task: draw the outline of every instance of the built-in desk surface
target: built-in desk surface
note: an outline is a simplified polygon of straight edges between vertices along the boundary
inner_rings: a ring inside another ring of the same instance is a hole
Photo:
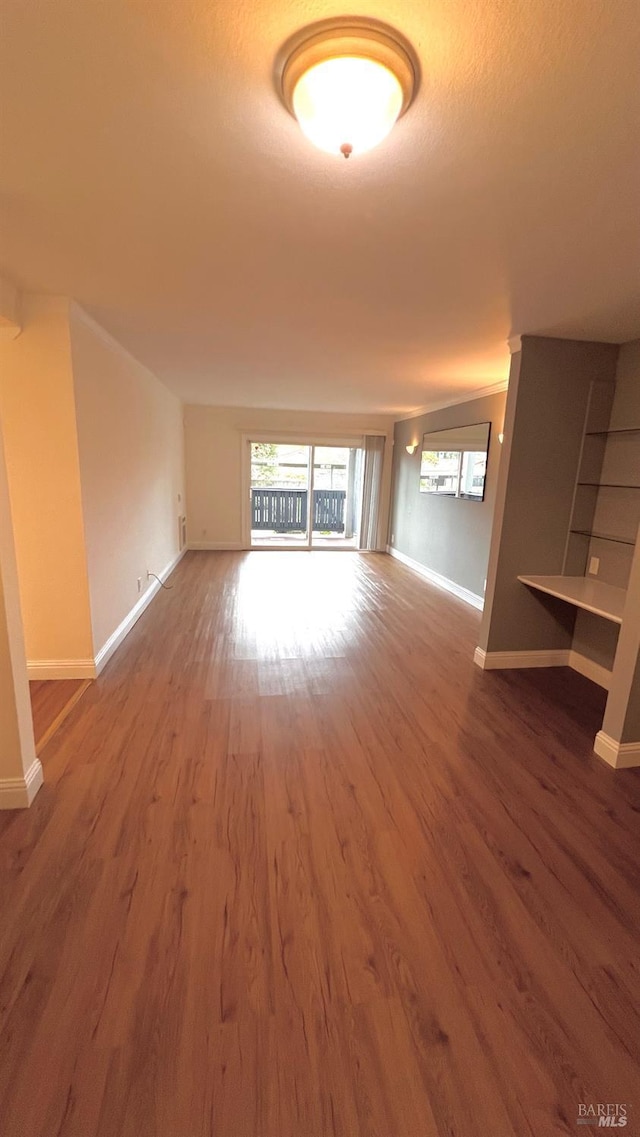
[[[556,575],[519,575],[518,580],[529,587],[558,598],[574,606],[593,613],[621,625],[626,596],[625,589],[604,583],[592,578]]]

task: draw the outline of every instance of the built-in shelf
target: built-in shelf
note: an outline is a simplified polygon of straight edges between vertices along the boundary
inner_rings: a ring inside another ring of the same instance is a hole
[[[640,427],[630,427],[628,428],[615,428],[610,430],[592,431],[587,431],[586,435],[590,437],[601,436],[606,436],[616,434],[625,434],[640,433]]]
[[[555,575],[539,575],[531,576],[519,575],[518,580],[529,587],[562,600],[574,606],[593,613],[617,624],[621,624],[626,596],[626,590],[591,578]]]
[[[635,538],[627,537],[615,536],[611,534],[605,534],[586,529],[573,528],[569,531],[573,534],[584,536],[597,540],[601,540],[618,543],[630,546],[635,546]]]

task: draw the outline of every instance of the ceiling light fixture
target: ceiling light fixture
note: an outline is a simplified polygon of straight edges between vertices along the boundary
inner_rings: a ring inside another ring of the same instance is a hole
[[[379,21],[354,18],[327,20],[304,29],[285,44],[276,62],[276,77],[281,98],[311,142],[324,151],[347,158],[352,154],[364,153],[377,145],[388,135],[398,118],[407,111],[416,93],[419,77],[419,65],[413,49],[399,33]]]

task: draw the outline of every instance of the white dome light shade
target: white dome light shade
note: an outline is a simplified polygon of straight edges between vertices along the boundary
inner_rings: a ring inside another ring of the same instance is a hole
[[[293,110],[303,132],[317,148],[329,153],[345,155],[363,153],[378,145],[390,132],[403,107],[403,91],[397,76],[384,65],[372,59],[344,56],[324,60],[314,65],[301,76],[295,87],[292,98]]]
[[[322,21],[302,29],[283,45],[276,58],[275,78],[281,99],[312,143],[325,152],[346,157],[372,149],[388,135],[397,119],[409,108],[417,90],[420,73],[419,62],[411,46],[402,35],[388,25],[367,18],[349,17]]]

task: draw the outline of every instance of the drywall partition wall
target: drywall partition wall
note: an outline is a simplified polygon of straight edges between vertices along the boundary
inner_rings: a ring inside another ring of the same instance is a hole
[[[506,391],[424,414],[418,417],[397,422],[394,429],[394,454],[390,541],[391,549],[482,599],[483,594],[501,452],[499,436],[503,428]],[[484,500],[479,503],[421,494],[419,486],[422,438],[425,433],[481,422],[491,422],[491,432]],[[417,447],[412,455],[407,453],[406,446],[416,443]]]
[[[0,562],[0,809],[26,807],[42,781],[42,768],[36,757],[31,717],[24,640],[14,626],[17,605],[19,618],[19,602],[17,592],[17,575],[15,579],[15,600],[6,575],[6,564],[1,557]]]
[[[25,294],[22,298],[22,332],[16,338],[0,341],[0,409],[3,425],[26,648],[33,675],[61,674],[82,676],[93,674],[93,649],[81,503],[81,493],[69,327],[69,302],[64,298]]]
[[[285,441],[291,438],[303,441],[362,437],[366,431],[383,432],[386,436],[380,527],[380,546],[385,547],[392,460],[391,450],[392,420],[385,416],[271,410],[190,405],[184,408],[186,485],[188,504],[188,539],[190,547],[209,549],[243,548],[242,515],[242,490],[243,436],[271,437],[275,441]]]
[[[585,420],[592,381],[613,383],[618,349],[615,345],[523,336],[521,353],[513,357],[505,419],[505,440],[488,572],[486,601],[479,642],[480,650],[490,653],[570,650],[576,611],[561,601],[532,592],[516,579],[519,574],[560,574],[562,570]]]
[[[179,555],[178,517],[183,508],[183,453],[181,403],[148,371],[75,305],[71,307],[71,336],[83,510],[94,642],[96,657],[152,585],[147,579],[148,570],[161,575]]]
[[[12,281],[0,275],[0,334],[4,338],[15,338],[21,330],[21,299],[19,291]]]
[[[640,541],[636,547],[631,569],[624,614],[603,724],[603,733],[618,743],[637,743],[640,747]],[[640,755],[636,765],[640,762]]]
[[[611,689],[603,724],[603,733],[621,743],[640,743],[640,533],[638,533],[629,578],[625,611],[615,663]],[[613,430],[622,430],[632,427],[640,427],[640,339],[620,346],[616,376],[616,388],[609,427]],[[633,519],[637,524],[637,513]]]
[[[8,483],[1,427],[0,428],[0,808],[20,808],[29,805],[42,781],[42,766],[36,757],[29,694],[25,651]]]
[[[616,390],[609,424],[611,429],[627,428],[632,425],[640,428],[640,339],[620,345],[616,374]]]
[[[640,748],[640,651],[638,651],[631,684],[630,684],[628,701],[620,741],[624,744],[636,743]]]
[[[611,671],[615,657],[618,640],[619,625],[603,619],[589,612],[577,608],[575,618],[572,645],[572,650],[579,655],[592,661],[607,671]]]

